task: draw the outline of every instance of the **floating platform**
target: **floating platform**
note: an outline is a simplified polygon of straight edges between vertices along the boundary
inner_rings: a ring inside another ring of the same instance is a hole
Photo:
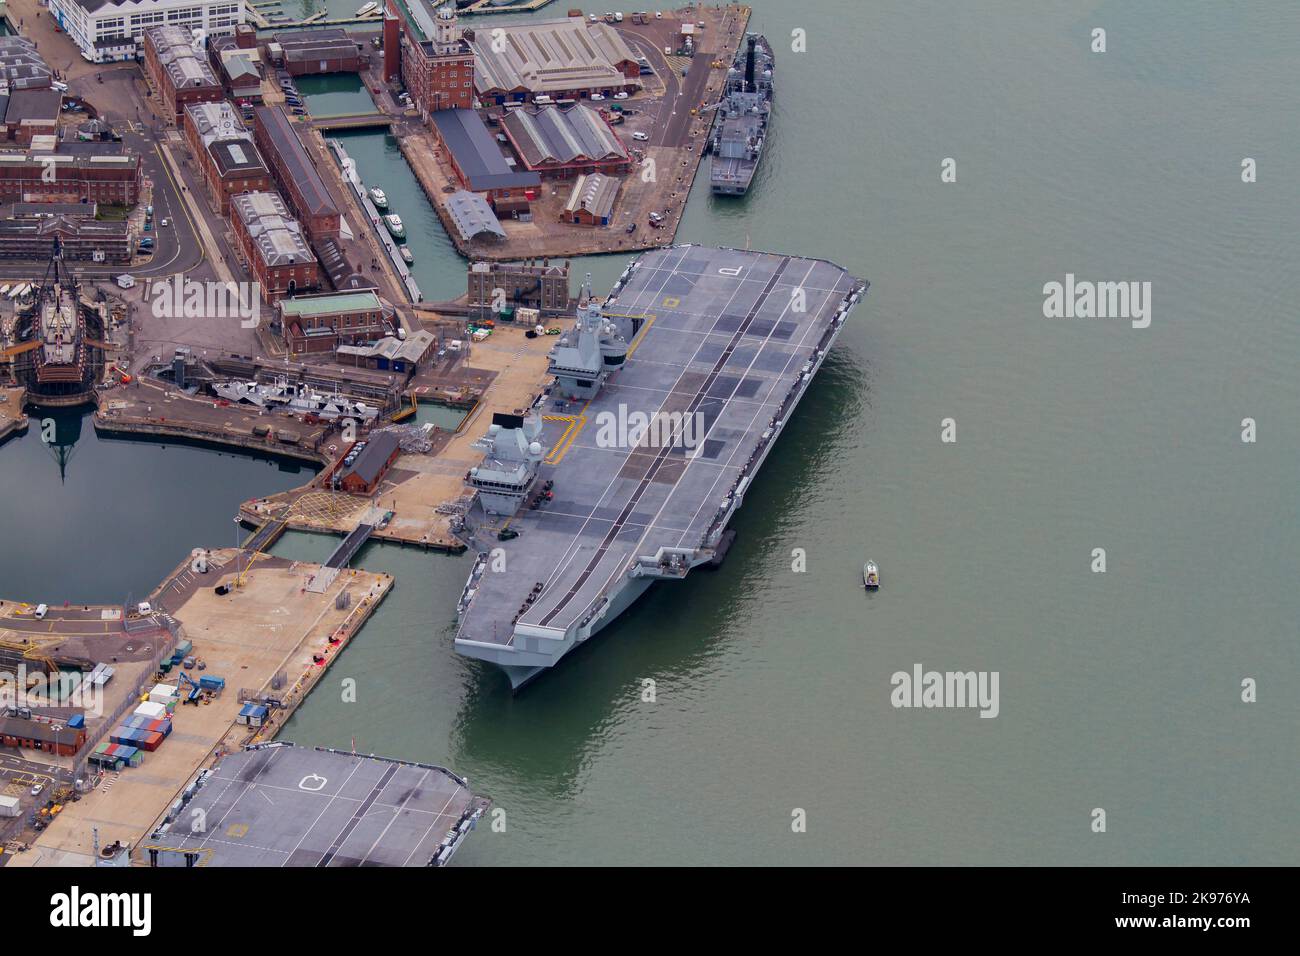
[[[466,517],[480,553],[461,600],[456,650],[503,667],[516,687],[538,675],[613,620],[656,580],[678,580],[719,555],[726,527],[867,284],[830,262],[792,256],[682,245],[642,254],[625,270],[603,309],[635,319],[641,324],[624,364],[579,412],[564,414],[552,397],[543,409],[549,455],[537,478],[552,481],[554,498],[534,510],[522,510],[508,523],[517,538],[499,542],[492,521],[476,505]],[[602,422],[628,421],[638,412],[652,420],[669,416],[700,423],[689,447],[602,441]],[[507,574],[488,569],[490,550],[502,548]]]

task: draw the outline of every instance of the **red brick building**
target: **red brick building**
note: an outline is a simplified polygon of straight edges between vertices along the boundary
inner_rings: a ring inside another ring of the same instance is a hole
[[[0,201],[78,203],[83,201],[119,205],[133,205],[138,203],[141,165],[139,156],[126,155],[114,144],[63,144],[58,151],[0,155]],[[102,146],[107,149],[84,148]]]
[[[269,170],[237,112],[227,102],[192,104],[185,109],[184,132],[192,154],[198,159],[211,207],[224,215],[229,213],[231,197],[242,193],[270,191],[273,187],[273,181]]]
[[[434,111],[450,109],[471,109],[474,104],[474,55],[460,28],[452,6],[438,0],[388,0],[384,27],[385,53],[384,68],[387,76],[393,73],[393,52],[389,41],[400,33],[396,60],[404,83],[422,117],[427,121]]]
[[[86,741],[85,728],[71,728],[61,721],[52,722],[18,717],[2,717],[0,721],[0,746],[41,751],[62,756],[74,756]]]
[[[399,438],[391,432],[379,432],[371,437],[359,452],[354,444],[349,454],[355,456],[350,464],[343,464],[333,477],[335,486],[351,494],[368,495],[375,491],[400,452]]]
[[[4,138],[24,146],[30,145],[34,136],[55,134],[62,103],[62,94],[55,89],[18,89],[9,93],[4,111],[3,122]]]
[[[472,192],[484,194],[498,215],[516,211],[527,211],[540,188],[541,178],[537,171],[517,171],[509,164],[498,143],[475,110],[439,110],[431,116],[432,130],[463,187]]]
[[[318,262],[308,245],[301,225],[291,217],[285,204],[278,194],[270,192],[236,194],[230,201],[232,226],[238,248],[254,278],[261,286],[262,297],[271,304],[286,296],[320,288],[320,271]]]
[[[144,63],[146,76],[163,101],[165,115],[180,124],[186,104],[204,102],[220,102],[224,94],[222,86],[202,52],[195,49],[189,31],[179,26],[170,25],[151,28],[143,34]]]
[[[311,240],[315,241],[338,236],[340,229],[340,214],[324,182],[315,166],[315,162],[302,143],[287,114],[278,106],[256,107],[255,141],[293,215],[301,222]]]
[[[357,345],[381,339],[395,331],[395,323],[373,290],[355,292],[298,296],[280,301],[275,308],[290,354],[331,352],[340,345]]]

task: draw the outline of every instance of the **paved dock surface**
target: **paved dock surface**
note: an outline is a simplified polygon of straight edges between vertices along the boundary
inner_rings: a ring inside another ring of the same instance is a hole
[[[58,822],[40,835],[31,850],[14,858],[9,866],[86,865],[92,852],[92,828],[98,827],[102,842],[134,845],[150,831],[189,779],[218,752],[234,751],[260,734],[268,740],[280,726],[286,711],[274,711],[275,724],[257,730],[237,724],[241,687],[260,691],[281,673],[289,684],[280,692],[290,710],[303,699],[391,587],[391,577],[356,571],[343,572],[322,594],[305,590],[306,581],[320,566],[260,555],[251,562],[248,553],[227,549],[211,552],[212,570],[196,579],[185,562],[149,598],[165,603],[193,645],[193,654],[206,660],[206,674],[226,677],[226,690],[207,705],[176,707],[173,732],[156,752],[147,754],[141,766],[109,774],[100,786],[79,802],[67,805]],[[129,689],[136,678],[126,664],[108,685],[110,696]],[[214,585],[242,580],[242,586],[217,596]],[[345,608],[335,606],[342,591],[352,592]],[[105,707],[116,707],[117,699],[111,696]]]

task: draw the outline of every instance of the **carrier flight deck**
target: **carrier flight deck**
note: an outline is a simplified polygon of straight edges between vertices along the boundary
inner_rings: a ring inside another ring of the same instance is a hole
[[[867,284],[825,260],[681,244],[645,253],[632,261],[603,304],[584,296],[575,328],[561,337],[550,355],[555,384],[528,416],[498,416],[482,441],[485,462],[466,477],[478,492],[464,522],[479,555],[460,601],[456,649],[503,667],[516,687],[535,677],[613,620],[656,580],[679,580],[695,567],[718,556],[726,526]]]

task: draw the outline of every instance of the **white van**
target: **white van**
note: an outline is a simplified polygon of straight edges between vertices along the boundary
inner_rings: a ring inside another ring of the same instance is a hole
[[[116,281],[119,286],[124,289],[132,288],[136,284],[132,275],[124,274],[117,277]]]
[[[553,103],[552,97],[543,94],[534,97],[534,103],[538,105],[549,105]]]
[[[34,613],[35,618],[38,620],[44,619],[48,611],[48,605],[43,603],[37,606]]]

